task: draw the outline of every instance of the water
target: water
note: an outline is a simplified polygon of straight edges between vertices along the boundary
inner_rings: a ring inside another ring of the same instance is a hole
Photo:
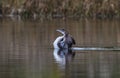
[[[85,19],[75,20],[69,19],[71,20],[62,20],[58,19],[52,20],[44,20],[40,21],[28,20],[16,20],[6,19],[2,20],[1,18],[0,23],[0,78],[119,78],[120,76],[120,51],[105,50],[85,50],[87,51],[81,50],[73,51],[65,50],[61,50],[53,49],[53,45],[52,44],[56,37],[60,35],[60,34],[55,31],[56,29],[63,28],[67,29],[74,38],[76,41],[76,45],[73,47],[81,47],[85,48],[94,47],[105,47],[107,48],[120,47],[120,22],[117,20],[89,20]]]

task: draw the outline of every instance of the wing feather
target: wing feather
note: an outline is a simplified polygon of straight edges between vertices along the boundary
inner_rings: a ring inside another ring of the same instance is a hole
[[[67,44],[69,44],[70,48],[74,43],[75,45],[75,40],[70,36],[69,35],[66,39]]]

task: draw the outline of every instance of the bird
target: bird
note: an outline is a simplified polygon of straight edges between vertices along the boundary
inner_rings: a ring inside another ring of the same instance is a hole
[[[54,48],[63,49],[69,49],[73,46],[71,45],[75,45],[75,41],[73,37],[64,29],[57,29],[56,31],[61,33],[62,35],[63,36],[58,36],[55,40],[53,44]]]

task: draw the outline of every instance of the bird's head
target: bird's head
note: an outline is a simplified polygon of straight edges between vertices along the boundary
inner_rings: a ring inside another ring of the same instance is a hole
[[[66,32],[65,29],[57,29],[59,30],[55,30],[57,31],[64,35],[67,34],[67,30]]]

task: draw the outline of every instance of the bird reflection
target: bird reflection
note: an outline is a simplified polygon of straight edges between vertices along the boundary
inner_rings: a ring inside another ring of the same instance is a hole
[[[68,62],[70,62],[74,59],[75,53],[76,52],[74,52],[70,49],[54,49],[54,53],[53,51],[54,57],[56,61],[59,65],[61,68],[65,68],[65,65],[68,64],[70,63]]]

